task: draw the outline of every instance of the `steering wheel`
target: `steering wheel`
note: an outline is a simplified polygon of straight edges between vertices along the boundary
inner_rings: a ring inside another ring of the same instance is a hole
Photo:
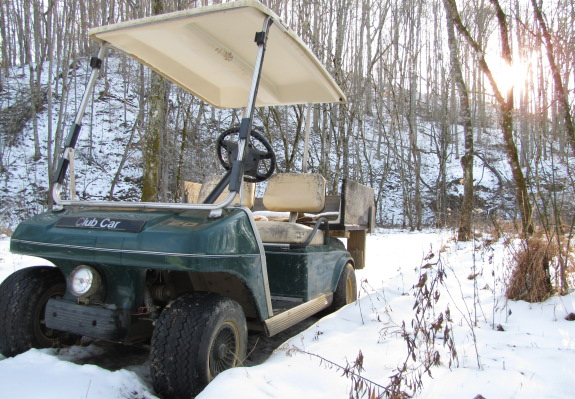
[[[273,174],[276,164],[276,156],[271,146],[264,136],[252,129],[250,135],[247,145],[246,155],[244,159],[244,181],[249,182],[260,182],[266,180]],[[226,170],[230,170],[232,162],[237,159],[239,134],[240,128],[235,127],[226,130],[218,137],[217,144],[217,154],[220,162]]]

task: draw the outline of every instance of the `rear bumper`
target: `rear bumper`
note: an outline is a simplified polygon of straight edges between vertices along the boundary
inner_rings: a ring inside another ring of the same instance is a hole
[[[121,341],[126,337],[130,321],[130,314],[123,310],[116,310],[99,307],[80,305],[74,302],[62,299],[51,298],[46,305],[45,321],[48,328],[69,332],[74,334],[113,341]]]

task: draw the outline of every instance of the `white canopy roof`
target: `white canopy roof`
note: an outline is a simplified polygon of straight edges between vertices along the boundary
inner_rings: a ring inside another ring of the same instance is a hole
[[[90,30],[90,38],[107,43],[137,60],[206,102],[221,108],[241,108],[247,105],[258,47],[254,41],[255,33],[261,31],[266,17],[271,16],[275,22],[270,28],[256,106],[265,106],[310,103],[345,103],[345,95],[320,62],[296,34],[281,23],[279,17],[256,0],[242,0],[234,2],[170,13],[101,27]]]

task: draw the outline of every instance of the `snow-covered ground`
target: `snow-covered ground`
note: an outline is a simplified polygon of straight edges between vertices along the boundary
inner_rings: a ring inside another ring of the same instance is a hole
[[[451,232],[430,232],[380,231],[368,239],[367,267],[357,273],[361,300],[317,321],[305,331],[289,340],[261,365],[229,370],[221,374],[198,396],[202,399],[229,397],[239,398],[346,398],[361,374],[366,385],[380,390],[390,384],[390,378],[407,359],[406,379],[416,384],[420,373],[422,386],[416,398],[495,398],[572,398],[575,378],[575,323],[564,318],[575,311],[575,293],[534,304],[507,301],[502,294],[505,279],[509,272],[510,240],[455,243]],[[155,398],[150,384],[147,363],[125,369],[110,371],[94,365],[80,365],[78,360],[100,350],[96,345],[60,349],[31,350],[13,358],[0,358],[0,397],[25,399],[74,398]],[[39,264],[37,259],[9,254],[9,238],[3,236],[0,240],[0,281],[19,268]],[[413,337],[417,316],[430,332],[435,322],[437,333],[434,343]],[[430,291],[433,307],[415,306],[415,295],[424,295],[426,286]],[[431,377],[422,368],[421,361],[429,356],[439,361],[429,369]],[[353,367],[361,351],[361,367]],[[445,318],[439,327],[437,320],[441,314]],[[445,273],[442,283],[438,277],[441,271]],[[401,388],[411,394],[411,389],[405,385]],[[447,321],[447,307],[452,321]],[[414,345],[408,350],[407,340]],[[450,334],[444,336],[446,326]]]

